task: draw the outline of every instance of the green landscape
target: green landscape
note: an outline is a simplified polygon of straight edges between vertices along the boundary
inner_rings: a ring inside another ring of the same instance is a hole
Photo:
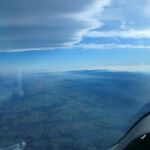
[[[23,74],[18,81],[18,75],[1,75],[0,78],[0,148],[5,149],[10,146],[22,142],[26,143],[25,144],[24,150],[100,150],[107,149],[122,136],[137,118],[137,114],[145,104],[149,102],[150,92],[149,94],[150,86],[150,74],[123,72],[100,71],[96,70],[84,70],[82,71],[74,71],[58,73],[41,73]],[[140,116],[145,112],[141,112]]]

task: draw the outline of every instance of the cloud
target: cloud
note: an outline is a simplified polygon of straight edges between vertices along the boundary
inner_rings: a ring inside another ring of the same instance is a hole
[[[62,0],[58,1],[54,0],[31,0],[33,1],[28,0],[24,1],[16,0],[11,1],[9,0],[0,0],[0,51],[21,50],[34,50],[70,46],[81,41],[82,37],[89,31],[99,27],[103,25],[100,18],[104,8],[110,4],[110,0],[81,0],[83,1],[77,0]]]
[[[82,49],[95,49],[99,50],[116,49],[150,49],[149,41],[150,37],[150,32],[149,23],[150,25],[149,12],[150,0],[144,0],[146,1],[140,0],[120,0],[112,0],[111,4],[107,7],[105,9],[102,13],[102,17],[101,19],[103,23],[103,25],[101,28],[93,30],[88,32],[85,36],[87,38],[87,42],[86,40],[76,46],[81,48]]]
[[[146,6],[144,10],[146,16],[149,17],[150,17],[150,0],[148,0],[146,4]]]
[[[150,18],[149,20],[150,13],[149,15],[150,0],[117,0],[113,0],[110,6],[107,7],[105,11],[104,11],[102,15],[103,15],[103,19],[101,19],[105,22],[106,21],[107,23],[111,21],[114,21],[119,23],[124,22],[126,23],[126,27],[127,26],[130,28],[140,29],[144,28],[148,28],[150,23]]]
[[[137,39],[146,38],[150,38],[150,31],[149,29],[141,30],[137,30],[131,29],[129,30],[115,30],[102,32],[100,31],[94,31],[90,32],[85,36],[90,37],[95,37],[93,38],[98,37],[111,37],[126,38],[132,38]]]
[[[150,65],[143,65],[145,66],[137,65],[117,65],[113,66],[112,64],[112,66],[107,65],[105,66],[93,66],[89,67],[91,66],[85,68],[85,67],[77,69],[79,68],[75,69],[77,70],[84,70],[82,69],[87,70],[102,70],[117,71],[122,71],[137,72],[150,72]]]
[[[147,49],[150,47],[147,45],[135,45],[139,42],[137,42],[130,44],[130,41],[124,45],[119,38],[125,38],[130,40],[132,38],[134,40],[148,40],[150,37],[150,30],[149,26],[150,22],[150,14],[149,12],[150,0],[131,0],[92,0],[62,0],[58,1],[54,0],[28,0],[24,1],[16,0],[11,1],[9,0],[0,0],[0,52],[6,51],[9,52],[25,51],[44,50],[54,50],[57,48],[69,48],[76,47],[100,49],[104,48],[108,49],[113,48],[143,48]],[[119,43],[113,44],[102,44],[104,41],[104,43],[108,42],[107,38],[110,39],[110,38],[114,39]],[[97,44],[90,44],[96,38],[101,44],[95,45]],[[89,39],[88,43],[86,40],[87,37]],[[88,44],[84,44],[85,40],[87,42]]]
[[[139,45],[125,44],[80,44],[76,46],[77,48],[86,49],[100,50],[109,49],[150,49],[150,45]]]

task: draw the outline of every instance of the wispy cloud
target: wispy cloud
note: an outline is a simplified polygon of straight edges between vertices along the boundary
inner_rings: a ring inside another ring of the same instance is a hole
[[[150,49],[150,45],[138,45],[124,44],[81,44],[76,46],[77,48],[88,49],[93,49],[94,51],[94,49],[98,50],[113,49]]]
[[[76,69],[77,70],[84,70],[82,69],[89,70],[102,70],[117,71],[123,71],[138,72],[150,72],[150,65],[142,65],[138,64],[140,65],[118,65],[112,66],[114,65],[110,66],[112,65],[102,66],[95,66],[87,67]]]
[[[90,32],[85,36],[90,37],[95,37],[93,38],[97,37],[95,38],[100,37],[110,37],[114,38],[112,37],[125,38],[132,38],[137,39],[146,38],[150,38],[150,29],[141,30],[137,30],[132,29],[128,30],[116,30],[103,32],[99,31],[94,31]]]
[[[150,17],[150,0],[147,0],[146,3],[146,7],[144,9],[145,15],[148,17]]]

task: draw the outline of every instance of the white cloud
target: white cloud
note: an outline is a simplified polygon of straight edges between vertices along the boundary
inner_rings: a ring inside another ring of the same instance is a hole
[[[132,38],[137,39],[146,38],[150,38],[150,29],[141,30],[137,30],[132,29],[128,30],[116,30],[103,32],[99,31],[94,31],[90,32],[85,36],[90,37],[95,37],[93,38],[98,37],[111,37],[126,38]]]
[[[90,66],[86,67],[76,68],[76,70],[102,70],[117,71],[122,71],[137,72],[150,72],[150,65],[143,65],[145,66],[137,65],[114,65],[116,66],[111,65],[107,65],[105,66]]]
[[[72,17],[71,16],[73,15],[75,20],[78,20],[79,22],[83,22],[85,23],[87,27],[83,29],[82,29],[75,33],[75,36],[79,39],[72,44],[78,43],[82,40],[83,36],[86,36],[90,30],[95,29],[102,26],[104,24],[102,23],[100,18],[102,18],[101,14],[104,10],[105,7],[110,5],[111,1],[112,0],[96,0],[93,4],[88,7],[85,11],[76,13],[76,14],[69,14],[68,16]]]
[[[84,49],[102,50],[109,49],[150,49],[150,45],[138,45],[124,44],[81,44],[77,46],[76,47]]]

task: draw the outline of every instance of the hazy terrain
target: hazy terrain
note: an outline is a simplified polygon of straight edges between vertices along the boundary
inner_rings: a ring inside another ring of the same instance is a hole
[[[18,77],[18,75],[11,76],[3,75],[0,76],[0,148],[6,147],[21,142],[25,142],[26,144],[25,150],[100,150],[105,149],[115,142],[119,138],[123,135],[128,128],[138,117],[144,113],[141,109],[145,104],[149,102],[150,96],[150,75],[148,74],[123,72],[113,72],[92,70],[94,71],[76,71],[61,73],[44,73],[24,74]],[[145,106],[147,112],[150,108]],[[138,111],[142,112],[138,115],[137,115]]]

